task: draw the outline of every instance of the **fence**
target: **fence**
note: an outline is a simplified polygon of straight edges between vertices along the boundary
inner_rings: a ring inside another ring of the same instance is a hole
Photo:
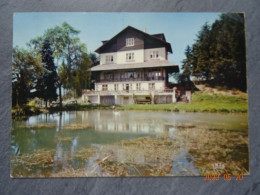
[[[171,94],[175,91],[172,89],[164,89],[160,90],[124,90],[108,91],[96,91],[92,90],[92,91],[87,90],[83,90],[83,92],[82,93],[86,95],[130,95],[134,94],[139,95],[146,94],[150,94],[154,93],[154,95],[163,94]]]

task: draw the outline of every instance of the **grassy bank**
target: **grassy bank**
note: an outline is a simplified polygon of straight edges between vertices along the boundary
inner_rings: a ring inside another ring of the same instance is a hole
[[[112,106],[110,105],[100,105],[84,104],[69,104],[71,105],[66,105],[62,107],[62,109],[61,111],[60,107],[55,107],[49,108],[50,113],[51,112],[66,111],[77,111],[86,110],[103,109],[112,109]]]
[[[170,111],[177,112],[181,111],[192,112],[224,112],[228,113],[232,112],[245,113],[248,111],[247,99],[247,95],[229,95],[213,94],[213,95],[201,93],[202,92],[197,92],[192,95],[192,103],[185,103],[163,104],[141,104],[123,105],[119,105],[115,106],[115,110],[147,110]],[[101,105],[79,104],[70,104],[72,105],[67,105],[63,107],[62,111],[74,111],[85,110],[104,109],[108,110],[114,108],[110,105]],[[49,108],[50,112],[60,111],[60,107]]]
[[[58,107],[52,107],[47,110],[37,108],[33,106],[27,106],[25,110],[16,110],[12,109],[12,118],[23,117],[27,117],[32,115],[36,115],[42,113],[48,112],[71,111],[90,110],[99,109],[103,109],[107,110],[111,109],[122,110],[142,110],[165,111],[170,111],[177,112],[181,111],[192,112],[222,112],[229,113],[233,112],[240,113],[245,113],[248,111],[247,96],[246,94],[236,95],[208,94],[197,92],[192,95],[192,103],[185,103],[163,104],[152,104],[142,105],[138,104],[126,105],[118,105],[113,108],[111,105],[101,105],[79,104],[75,104],[67,105],[63,106],[62,110]]]
[[[220,95],[213,95],[205,94],[198,92],[197,92],[193,94],[191,103],[186,103],[164,104],[142,105],[125,105],[116,107],[117,109],[124,110],[153,110],[174,111],[199,112],[238,112],[244,113],[248,111],[247,98],[247,96],[242,96]]]

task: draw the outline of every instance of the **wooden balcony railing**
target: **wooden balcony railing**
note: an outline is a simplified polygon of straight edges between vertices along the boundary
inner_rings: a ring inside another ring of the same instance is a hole
[[[171,94],[175,92],[174,91],[173,89],[153,90],[152,89],[150,90],[126,90],[108,91],[97,91],[93,90],[91,91],[87,90],[83,90],[83,94],[90,95],[125,95],[123,94],[128,95],[126,94],[131,95],[149,95],[153,93],[155,95]]]
[[[101,79],[96,79],[97,84],[98,83],[105,82],[126,82],[130,81],[128,82],[135,81],[161,81],[165,79],[166,78],[162,76],[158,76],[156,77],[152,77],[136,78],[117,78]]]

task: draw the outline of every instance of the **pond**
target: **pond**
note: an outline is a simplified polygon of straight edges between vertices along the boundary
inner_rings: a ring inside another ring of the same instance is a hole
[[[207,173],[216,174],[228,173],[233,174],[249,174],[248,129],[248,114],[191,113],[180,113],[157,111],[127,111],[105,110],[94,110],[92,111],[78,111],[49,114],[43,114],[36,116],[31,116],[27,121],[12,121],[11,140],[11,177],[76,177],[99,176],[182,176],[203,175]]]

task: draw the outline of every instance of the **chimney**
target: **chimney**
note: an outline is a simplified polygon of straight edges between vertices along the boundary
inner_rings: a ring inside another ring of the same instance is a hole
[[[144,26],[143,31],[144,32],[146,33],[146,28]]]

